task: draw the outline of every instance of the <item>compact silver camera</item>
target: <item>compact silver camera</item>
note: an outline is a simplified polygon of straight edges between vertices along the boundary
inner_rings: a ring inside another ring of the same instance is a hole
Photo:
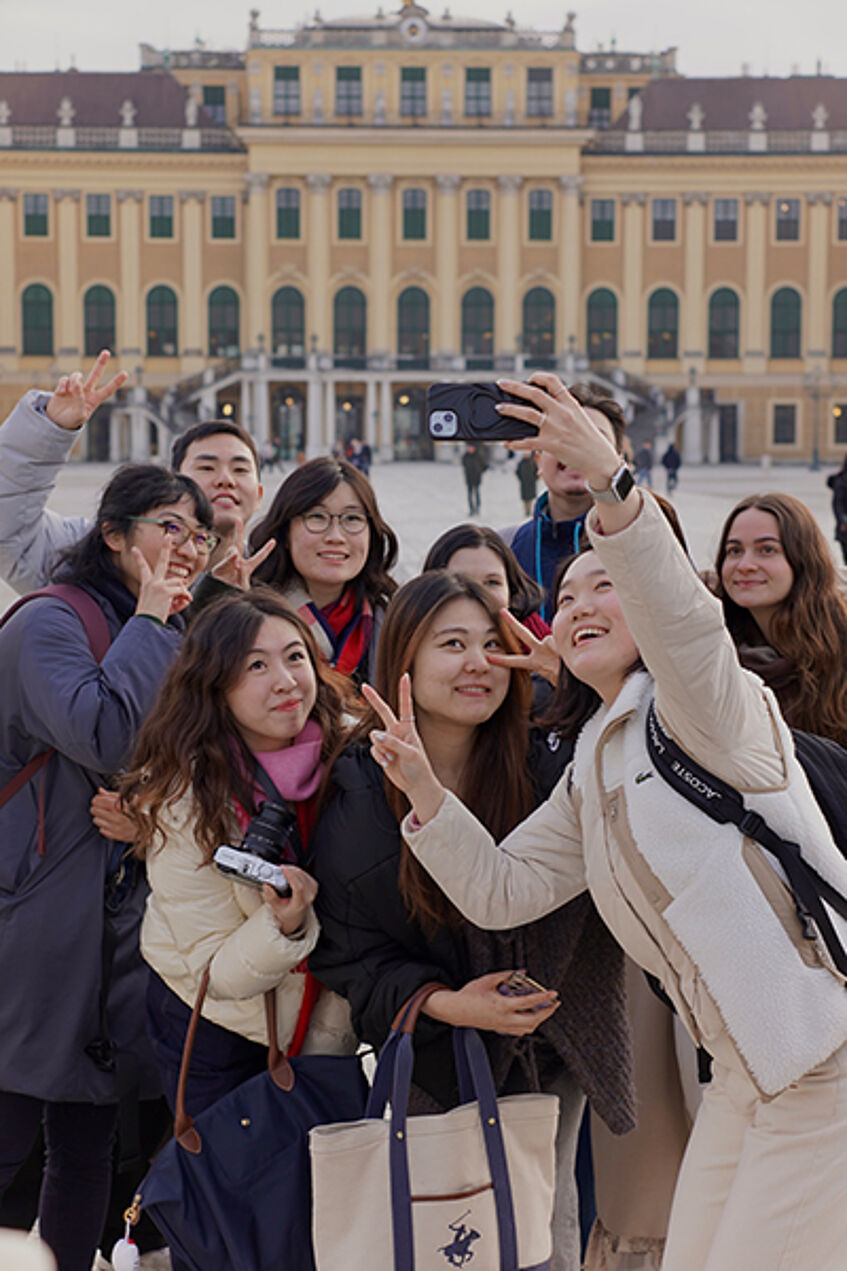
[[[287,805],[269,800],[263,804],[248,826],[241,846],[222,845],[216,849],[213,858],[216,868],[225,875],[258,888],[268,883],[283,897],[291,896],[291,888],[278,862],[298,856],[299,835],[296,815]]]

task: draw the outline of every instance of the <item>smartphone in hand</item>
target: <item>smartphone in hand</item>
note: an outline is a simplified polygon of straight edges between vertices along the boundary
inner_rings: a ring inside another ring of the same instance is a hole
[[[535,426],[502,415],[495,409],[499,403],[512,402],[527,405],[525,401],[503,391],[496,383],[484,382],[476,383],[442,382],[433,384],[428,388],[426,405],[429,435],[435,440],[462,440],[490,442],[515,440],[535,436],[538,430]]]
[[[509,976],[497,985],[498,992],[507,996],[524,996],[540,992],[544,993],[549,992],[546,988],[522,971],[513,971]]]

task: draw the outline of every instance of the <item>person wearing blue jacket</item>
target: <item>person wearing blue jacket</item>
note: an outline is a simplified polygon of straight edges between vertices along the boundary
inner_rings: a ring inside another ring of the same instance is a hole
[[[523,569],[540,585],[544,593],[542,616],[549,624],[555,607],[551,605],[550,594],[553,579],[560,562],[578,551],[585,517],[593,504],[582,474],[565,466],[549,454],[538,452],[536,456],[538,472],[546,488],[536,500],[530,519],[515,527],[500,532],[511,548]],[[590,385],[574,385],[569,390],[598,428],[620,452],[626,425],[622,409],[615,400]]]
[[[101,1232],[108,1197],[122,1055],[138,1058],[138,1041],[144,1030],[144,969],[138,949],[138,930],[147,889],[142,873],[122,859],[125,851],[102,837],[88,812],[92,797],[128,760],[140,725],[154,705],[160,683],[178,651],[191,584],[216,544],[209,502],[192,480],[154,465],[127,465],[116,472],[103,494],[93,527],[63,558],[53,578],[76,589],[104,618],[110,642],[99,662],[88,639],[94,627],[63,599],[50,595],[31,599],[6,618],[0,633],[0,1037],[0,1199],[28,1155],[44,1120],[46,1165],[39,1209],[40,1233],[56,1255],[59,1271],[89,1271]],[[10,795],[9,784],[45,751],[50,758]]]

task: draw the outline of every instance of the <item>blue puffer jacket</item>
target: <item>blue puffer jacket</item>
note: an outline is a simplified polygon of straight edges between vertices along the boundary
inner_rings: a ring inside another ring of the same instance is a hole
[[[578,551],[580,536],[585,518],[585,513],[573,520],[554,522],[549,515],[549,496],[546,490],[536,500],[531,519],[520,525],[511,539],[510,545],[521,566],[544,590],[544,603],[541,616],[550,623],[556,607],[551,603],[550,594],[556,570],[560,562]]]
[[[161,681],[180,648],[181,622],[173,619],[165,628],[132,613],[135,601],[121,585],[109,581],[100,592],[87,587],[104,612],[113,641],[100,666],[94,661],[81,620],[59,599],[42,598],[29,602],[0,629],[0,790],[36,755],[53,746],[57,752],[45,767],[0,810],[0,1089],[58,1101],[111,1102],[116,1098],[115,1079],[88,1051],[100,1032],[105,884],[115,846],[98,833],[87,809],[96,787],[121,769],[131,753],[139,727],[154,704]],[[147,891],[142,873],[124,884],[115,921],[119,940],[109,979],[107,1015],[109,1032],[117,1048],[136,1050],[143,1034],[145,973],[138,951],[137,933]],[[45,781],[46,853],[38,856],[38,797]]]

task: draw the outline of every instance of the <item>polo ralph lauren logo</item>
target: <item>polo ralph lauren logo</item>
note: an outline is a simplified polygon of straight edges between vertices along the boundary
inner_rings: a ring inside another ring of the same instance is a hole
[[[461,1217],[448,1225],[449,1230],[455,1234],[452,1241],[438,1250],[443,1254],[448,1265],[456,1267],[463,1267],[473,1259],[474,1254],[470,1246],[481,1237],[479,1232],[467,1226],[464,1221],[472,1211],[467,1210]]]

